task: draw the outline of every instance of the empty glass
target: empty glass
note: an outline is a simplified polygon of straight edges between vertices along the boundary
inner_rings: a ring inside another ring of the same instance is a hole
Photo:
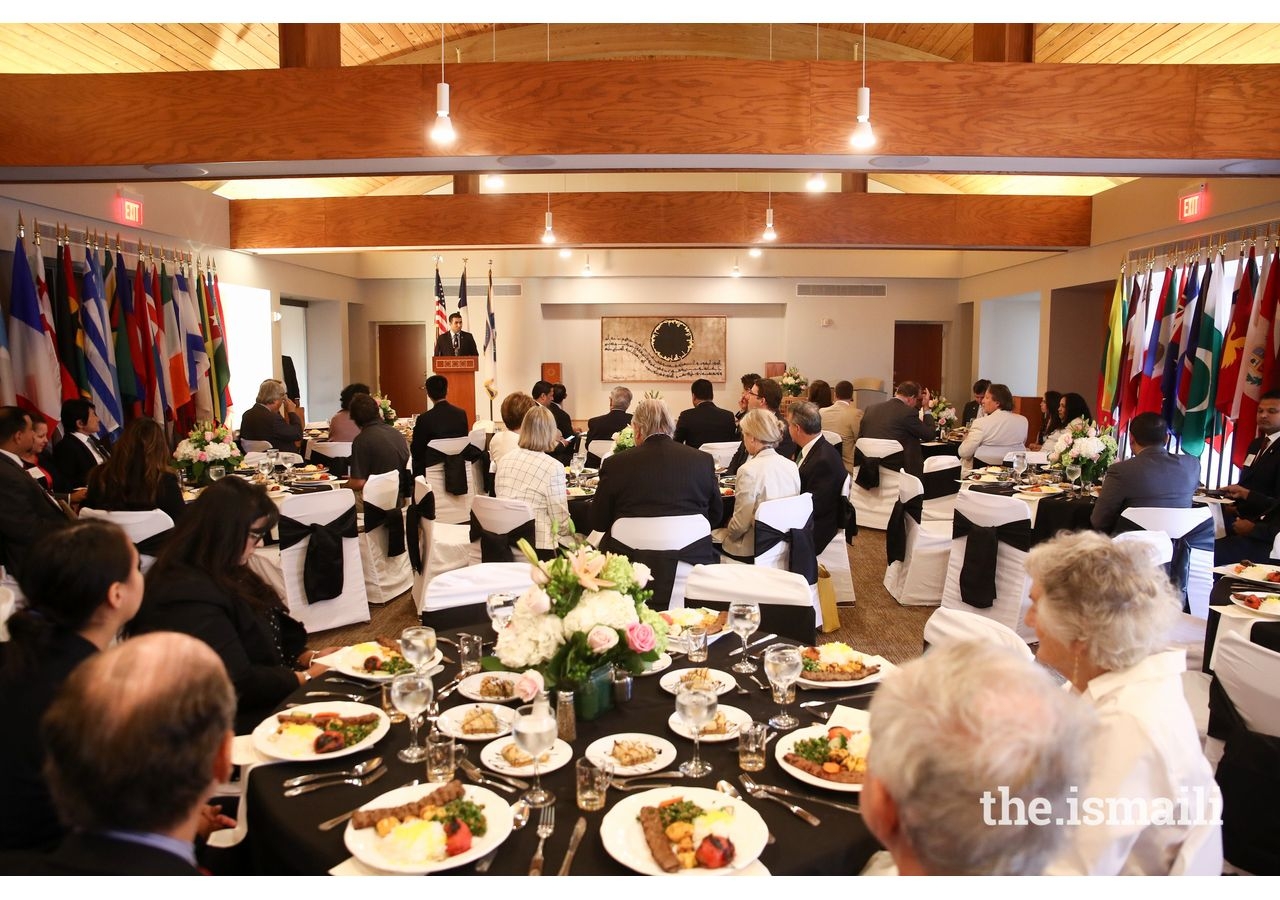
[[[713,684],[705,681],[691,681],[681,686],[676,696],[676,710],[682,721],[692,734],[695,746],[693,757],[680,765],[679,770],[687,776],[695,778],[709,774],[712,769],[711,765],[700,758],[700,737],[703,726],[714,719],[718,708],[718,698]]]
[[[461,632],[458,636],[458,646],[460,665],[460,671],[464,674],[472,674],[480,672],[483,643],[481,636]]]
[[[570,462],[570,473],[572,478],[573,486],[579,486],[581,475],[586,463],[586,452],[585,447],[574,454]]]
[[[407,662],[420,671],[435,654],[437,643],[435,629],[424,626],[413,626],[402,630],[400,637],[401,652]]]
[[[750,660],[746,652],[748,639],[759,627],[761,616],[758,604],[750,602],[731,603],[729,610],[728,623],[731,629],[740,636],[742,643],[742,650],[741,659],[731,667],[734,672],[746,674],[757,672],[757,668]]]
[[[275,469],[269,459],[263,458],[257,464],[257,469],[264,482],[268,480]]]
[[[575,768],[576,780],[576,801],[579,809],[585,811],[597,811],[603,809],[606,802],[607,792],[612,776],[612,766],[605,760],[598,767],[594,762],[584,757],[576,762]]]
[[[706,628],[699,626],[692,626],[685,630],[684,636],[688,662],[701,663],[706,662],[708,658],[708,634]]]
[[[433,783],[447,783],[453,779],[457,765],[457,758],[460,754],[452,736],[437,730],[428,734],[426,743],[427,757],[427,780]]]
[[[548,703],[541,701],[518,707],[513,725],[514,740],[518,747],[533,758],[534,786],[522,796],[530,807],[538,808],[554,803],[554,793],[540,788],[539,757],[554,746],[558,732],[557,721]]]
[[[766,674],[775,690],[775,695],[782,697],[779,706],[779,712],[769,719],[769,724],[779,730],[787,730],[796,727],[800,721],[786,710],[789,700],[788,690],[798,679],[802,670],[802,661],[799,647],[787,644],[775,644],[766,649],[764,656],[764,666]]]
[[[751,722],[741,727],[739,731],[739,766],[741,770],[752,772],[765,769],[766,759],[765,752],[768,729],[764,722]]]
[[[420,717],[430,704],[433,694],[433,686],[430,677],[415,672],[397,675],[392,682],[391,693],[393,705],[408,717],[411,731],[411,742],[409,746],[398,753],[398,758],[403,761],[413,763],[420,762],[427,757],[427,751],[418,741],[418,730],[420,723]]]

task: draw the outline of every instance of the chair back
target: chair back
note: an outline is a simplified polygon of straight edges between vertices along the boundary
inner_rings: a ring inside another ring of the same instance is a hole
[[[856,512],[858,526],[881,530],[886,528],[898,495],[899,471],[880,465],[879,470],[879,487],[864,488],[855,481],[851,489],[851,500]],[[903,452],[902,444],[895,440],[861,438],[854,444],[862,459],[880,460]]]
[[[326,465],[332,472],[340,477],[345,476],[349,471],[349,461],[352,451],[352,442],[333,441],[307,442],[305,449],[305,454],[308,461]]]
[[[1184,599],[1184,610],[1202,619],[1207,619],[1214,561],[1213,517],[1211,510],[1204,505],[1189,508],[1130,507],[1121,513],[1121,528],[1127,527],[1126,522],[1147,531],[1162,532],[1174,543],[1169,576]]]
[[[406,541],[416,542],[417,550],[417,558],[421,565],[413,573],[412,594],[417,610],[421,613],[425,597],[425,590],[429,577],[435,519],[434,514],[430,517],[423,515],[407,515],[407,521],[417,521],[417,529],[407,530]],[[423,475],[414,478],[414,486],[412,503],[417,506],[433,494],[432,488]]]
[[[124,530],[130,541],[138,548],[141,571],[145,574],[153,564],[165,537],[174,526],[173,519],[161,509],[137,511],[111,511],[94,509],[86,507],[80,510],[80,517],[110,521]]]
[[[837,432],[824,429],[821,433],[824,439],[833,446],[839,448],[843,442],[842,436]]]
[[[731,603],[745,600],[757,603],[762,611],[758,634],[773,633],[812,645],[816,636],[817,620],[809,586],[802,576],[779,569],[762,569],[731,565],[710,565],[700,564],[692,567],[685,588],[685,606],[727,610]]]
[[[403,514],[400,508],[400,477],[398,471],[369,476],[362,491],[365,510],[365,527],[360,540],[360,547],[365,574],[366,592],[370,603],[381,604],[392,600],[411,589],[413,574],[405,544],[416,537],[404,534]],[[391,546],[395,534],[395,547]]]
[[[1161,532],[1140,530],[1120,533],[1113,536],[1112,540],[1118,543],[1123,542],[1138,543],[1146,547],[1151,556],[1153,564],[1160,566],[1166,566],[1171,562],[1173,554],[1173,542],[1167,535]]]
[[[930,616],[924,627],[924,649],[949,646],[956,643],[971,641],[996,644],[1012,648],[1030,661],[1034,656],[1027,643],[1013,630],[993,619],[954,608],[939,607]]]
[[[1217,643],[1215,673],[1235,708],[1250,731],[1273,737],[1280,737],[1280,654],[1270,648],[1253,643],[1242,634],[1231,632],[1220,637]]]
[[[699,449],[711,455],[717,468],[727,468],[739,446],[739,442],[711,442],[703,443]]]
[[[280,559],[288,612],[311,632],[369,621],[370,615],[358,537],[343,536],[341,540],[342,568],[343,575],[341,589],[336,597],[309,604],[305,584],[305,569],[311,537],[307,537],[287,547],[282,533]],[[288,518],[302,526],[327,525],[355,508],[354,491],[343,488],[331,491],[286,496],[281,504],[281,520]],[[282,520],[282,532],[289,526]]]
[[[445,462],[440,462],[426,467],[425,474],[436,496],[437,522],[464,525],[469,523],[473,498],[479,491],[477,486],[483,483],[483,475],[477,472],[475,463],[465,463],[467,493],[455,495],[448,492],[445,485]],[[434,439],[427,446],[447,456],[456,456],[464,452],[471,443],[470,437]]]
[[[270,450],[273,446],[270,441],[262,440],[253,440],[240,438],[240,444],[245,453],[256,452],[264,452]]]
[[[811,590],[815,610],[820,611],[816,589],[817,575],[816,549],[814,545],[812,527],[813,506],[812,495],[806,492],[796,496],[764,501],[757,506],[755,518],[755,548],[754,566],[781,569],[803,575]],[[782,537],[770,546],[768,539],[770,529]]]
[[[488,423],[488,428],[482,426],[481,422],[477,422],[468,435],[468,442],[483,451],[487,449],[487,443],[493,431],[492,422]]]
[[[613,454],[615,445],[614,441],[607,439],[598,439],[588,442],[587,447],[588,458],[595,457],[597,464]]]
[[[693,562],[678,559],[675,554],[684,548],[704,542],[710,548],[711,526],[705,517],[697,515],[653,517],[625,517],[615,520],[610,529],[605,548],[628,555],[633,561],[646,563],[655,577],[650,587],[655,593],[650,602],[654,609],[683,608],[685,584]]]
[[[958,457],[949,455],[927,457],[923,462],[923,477],[924,497],[922,521],[951,522],[954,514],[955,499],[960,489],[961,461]]]
[[[421,612],[421,623],[436,628],[451,628],[489,624],[485,601],[489,594],[500,592],[522,594],[533,586],[531,567],[527,562],[510,562],[506,563],[483,563],[439,574],[428,583]]]
[[[505,540],[509,533],[533,521],[536,517],[529,502],[515,499],[497,498],[478,495],[473,500],[472,513],[483,534],[472,540],[468,564],[473,566],[483,562],[507,562],[518,561],[523,558],[517,547]],[[486,547],[490,548],[486,555]]]
[[[995,597],[989,607],[977,607],[965,602],[962,595],[961,577],[965,570],[968,536],[953,537],[941,606],[989,618],[1013,630],[1028,644],[1038,641],[1034,631],[1025,621],[1025,613],[1030,604],[1029,591],[1030,583],[1024,565],[1027,552],[1002,541],[998,542],[994,575]],[[985,529],[1011,525],[1030,531],[1030,510],[1028,504],[1021,499],[968,491],[962,491],[956,498],[956,520],[953,527],[958,531],[962,528],[961,516],[974,526]]]

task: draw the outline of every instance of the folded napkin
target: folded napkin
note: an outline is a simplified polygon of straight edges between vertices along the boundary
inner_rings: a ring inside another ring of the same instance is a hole
[[[257,766],[278,763],[284,761],[265,756],[255,749],[252,735],[238,735],[233,740],[231,759],[233,764],[241,767],[240,789],[247,783],[250,772]],[[224,848],[238,845],[248,833],[247,810],[249,805],[241,801],[237,815],[236,827],[213,832],[206,843],[212,847]]]
[[[862,730],[867,728],[869,724],[869,713],[865,710],[837,704],[833,709],[827,723],[830,726],[846,727],[852,730]]]

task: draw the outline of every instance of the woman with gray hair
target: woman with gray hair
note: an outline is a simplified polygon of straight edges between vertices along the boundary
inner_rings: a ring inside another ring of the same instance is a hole
[[[743,442],[749,457],[736,474],[734,512],[726,527],[713,530],[713,540],[722,545],[724,554],[749,561],[754,555],[754,529],[756,509],[762,501],[794,496],[800,493],[800,475],[795,463],[777,454],[776,448],[782,438],[783,428],[777,417],[767,409],[752,409],[739,422]]]
[[[535,404],[525,414],[520,426],[518,447],[503,455],[496,466],[495,493],[496,497],[525,501],[532,507],[535,519],[535,547],[551,555],[556,547],[557,529],[566,529],[569,518],[566,481],[563,464],[548,454],[558,445],[559,433],[552,413],[545,407]]]
[[[1063,534],[1034,548],[1027,558],[1032,604],[1025,617],[1040,639],[1038,660],[1068,677],[1072,689],[1095,708],[1099,720],[1088,777],[1079,794],[1080,823],[1071,828],[1068,843],[1047,871],[1062,874],[1220,874],[1223,859],[1220,822],[1221,795],[1201,746],[1193,718],[1184,696],[1181,676],[1186,667],[1185,650],[1168,648],[1168,636],[1181,611],[1165,572],[1153,564],[1143,545],[1113,541],[1094,531]]]

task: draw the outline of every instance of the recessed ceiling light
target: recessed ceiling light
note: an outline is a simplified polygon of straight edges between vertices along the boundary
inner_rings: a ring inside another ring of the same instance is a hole
[[[486,188],[492,190],[499,190],[503,188],[504,184],[504,179],[502,175],[495,173],[490,173],[485,176],[484,183]]]
[[[565,259],[569,259],[572,255],[572,250],[566,247],[560,249],[559,254],[560,258]]]

